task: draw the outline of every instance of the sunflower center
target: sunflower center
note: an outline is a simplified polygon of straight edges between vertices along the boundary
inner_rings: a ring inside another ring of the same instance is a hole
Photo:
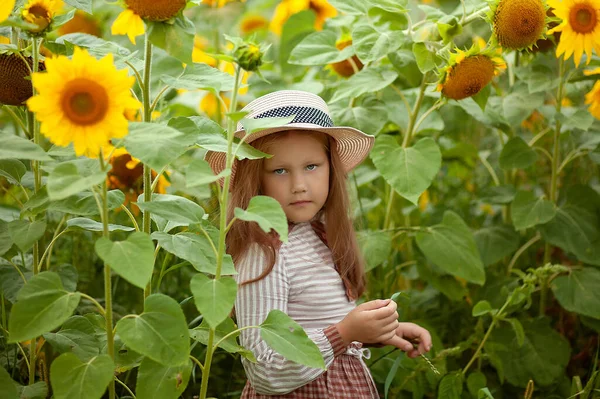
[[[540,0],[502,0],[499,4],[494,16],[494,30],[498,39],[498,43],[503,47],[510,49],[519,49],[531,46],[539,39],[546,25],[545,21],[546,15],[544,7]]]
[[[569,21],[572,28],[575,32],[584,34],[593,31],[596,26],[597,22],[597,16],[596,11],[590,4],[586,3],[577,3],[570,11],[569,17]]]
[[[147,0],[126,0],[127,6],[138,15],[143,18],[153,21],[160,21],[169,20],[179,13],[186,5],[186,0],[155,0],[151,1]]]
[[[84,78],[80,78],[67,83],[62,99],[62,109],[65,114],[74,124],[81,125],[93,125],[103,120],[109,108],[109,97],[104,87],[97,83]]]
[[[50,19],[49,11],[44,7],[38,4],[34,5],[34,6],[30,7],[28,11],[33,15],[38,18]]]
[[[461,62],[452,68],[447,77],[446,81],[443,85],[442,92],[447,97],[458,100],[472,96],[476,94],[491,81],[494,75],[495,65],[489,57],[482,55],[477,55],[466,58]]]

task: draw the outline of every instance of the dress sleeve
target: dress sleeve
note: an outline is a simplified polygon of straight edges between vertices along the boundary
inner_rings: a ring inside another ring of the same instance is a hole
[[[242,357],[242,362],[247,376],[255,391],[260,394],[284,394],[292,391],[306,384],[320,376],[325,370],[304,366],[288,360],[268,346],[265,341],[261,338],[259,329],[248,329],[241,332],[241,344],[255,355],[257,362],[253,363]],[[264,279],[239,287],[235,305],[238,327],[260,325],[267,317],[270,311],[276,309],[287,313],[288,297],[290,285],[285,265],[285,257],[280,250],[273,269]],[[334,325],[322,329],[304,329],[308,336],[319,347],[327,368],[333,363],[334,358],[345,351],[345,347]],[[253,246],[237,266],[238,274],[237,279],[239,283],[258,277],[267,266],[264,254],[258,246]]]

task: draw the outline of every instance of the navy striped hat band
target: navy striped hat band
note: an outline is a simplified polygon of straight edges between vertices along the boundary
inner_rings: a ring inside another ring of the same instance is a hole
[[[305,106],[284,106],[282,107],[274,108],[251,118],[256,119],[278,117],[286,117],[296,115],[290,123],[307,123],[317,125],[323,127],[333,127],[334,125],[332,119],[324,112],[316,108]]]

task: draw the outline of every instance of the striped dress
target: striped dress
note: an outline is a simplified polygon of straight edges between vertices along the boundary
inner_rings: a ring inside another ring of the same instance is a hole
[[[348,300],[343,282],[335,268],[329,248],[320,239],[309,222],[294,224],[289,235],[289,241],[280,247],[273,270],[262,280],[239,287],[235,305],[238,327],[242,327],[261,324],[272,309],[282,310],[303,327],[309,338],[313,340],[322,353],[327,370],[316,369],[301,365],[288,360],[273,350],[262,340],[258,329],[248,329],[241,332],[241,344],[255,354],[257,363],[242,359],[248,381],[242,393],[241,399],[301,398],[306,399],[336,399],[340,398],[367,399],[379,398],[375,384],[367,367],[361,357],[369,357],[368,349],[362,348],[362,343],[354,342],[346,347],[334,325],[340,321],[356,306],[354,302]],[[236,278],[239,283],[257,277],[267,267],[264,256],[258,246],[254,244],[236,266],[239,273]]]

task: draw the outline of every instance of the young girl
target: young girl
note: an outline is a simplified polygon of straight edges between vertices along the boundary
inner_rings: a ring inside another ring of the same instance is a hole
[[[258,329],[243,330],[240,343],[256,355],[257,363],[242,359],[248,379],[241,398],[312,398],[316,399],[343,398],[378,398],[377,388],[362,357],[370,354],[363,344],[394,345],[414,357],[431,349],[431,337],[426,330],[412,323],[399,323],[395,302],[389,300],[374,300],[356,306],[355,301],[365,290],[364,268],[349,214],[349,200],[345,185],[346,174],[366,157],[373,144],[373,137],[352,128],[334,127],[324,100],[310,93],[297,91],[278,91],[256,99],[243,108],[250,113],[245,118],[283,117],[295,115],[294,120],[288,125],[256,132],[245,140],[256,148],[274,156],[265,159],[236,161],[232,174],[231,203],[228,218],[232,220],[234,207],[246,209],[252,197],[258,195],[271,196],[281,204],[289,223],[289,240],[283,245],[274,232],[265,234],[256,223],[236,221],[227,235],[227,251],[232,255],[238,274],[239,289],[235,307],[239,327],[261,324],[272,309],[282,310],[299,323],[321,351],[327,370],[315,369],[289,361],[273,350],[262,340]],[[214,172],[219,173],[224,169],[224,154],[209,152],[207,158]],[[244,137],[245,133],[239,124],[236,137]],[[418,350],[407,340],[416,339],[419,343]]]

